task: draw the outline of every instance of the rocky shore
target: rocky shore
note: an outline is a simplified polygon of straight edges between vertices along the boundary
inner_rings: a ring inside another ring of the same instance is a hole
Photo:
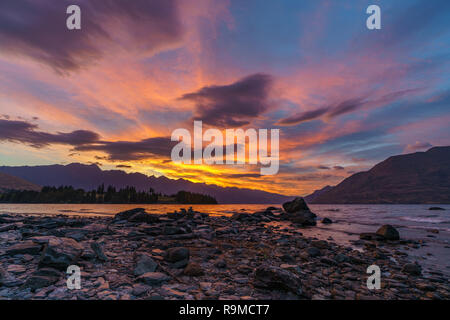
[[[99,299],[103,300],[154,299],[384,299],[450,299],[450,288],[448,279],[438,271],[424,275],[420,266],[398,247],[418,248],[422,243],[401,238],[392,226],[382,226],[376,233],[362,234],[359,241],[362,251],[327,241],[304,237],[301,232],[302,228],[313,228],[318,223],[331,224],[330,218],[319,222],[300,197],[280,208],[270,207],[263,211],[251,214],[242,212],[229,217],[214,217],[204,213],[187,210],[162,214],[149,214],[139,208],[119,213],[113,218],[76,216],[0,215],[0,299]],[[366,283],[369,275],[365,272],[371,264],[381,268],[381,290],[368,290]],[[68,289],[66,270],[71,264],[81,268],[81,289]],[[277,225],[277,221],[290,221],[290,227]]]

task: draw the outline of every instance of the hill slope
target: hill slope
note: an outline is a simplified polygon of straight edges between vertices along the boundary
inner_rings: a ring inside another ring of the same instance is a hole
[[[7,167],[6,166],[0,167],[0,172],[13,175],[43,186],[54,186],[69,185],[87,190],[96,189],[102,182],[106,186],[111,185],[117,188],[128,186],[133,186],[140,190],[147,190],[151,187],[156,191],[165,194],[174,194],[181,190],[205,194],[215,197],[219,203],[255,203],[280,204],[293,198],[277,194],[263,191],[237,188],[226,188],[215,185],[210,185],[199,183],[195,183],[181,179],[175,180],[162,177],[147,176],[139,173],[129,173],[119,170],[102,171],[97,165],[85,165],[77,163],[67,165],[29,166]]]
[[[37,185],[23,179],[8,174],[2,173],[0,171],[0,192],[7,190],[29,190],[38,191],[42,188],[41,187]]]
[[[376,165],[370,171],[357,173],[349,177],[336,186],[314,198],[310,203],[321,204],[362,204],[391,203],[405,204],[424,203],[450,203],[450,147],[435,147],[425,152],[394,156]]]

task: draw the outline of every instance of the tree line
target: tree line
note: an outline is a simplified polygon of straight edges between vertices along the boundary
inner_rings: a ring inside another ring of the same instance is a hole
[[[67,203],[100,204],[104,203],[117,204],[149,204],[156,203],[163,198],[166,202],[168,198],[175,203],[186,204],[217,204],[216,198],[210,196],[191,192],[181,191],[174,195],[170,196],[166,196],[156,192],[151,188],[147,191],[137,191],[135,187],[128,186],[117,190],[114,186],[108,186],[106,189],[103,184],[95,190],[87,191],[80,189],[76,189],[71,186],[50,187],[48,186],[42,188],[41,191],[21,190],[11,190],[0,193],[0,203]]]

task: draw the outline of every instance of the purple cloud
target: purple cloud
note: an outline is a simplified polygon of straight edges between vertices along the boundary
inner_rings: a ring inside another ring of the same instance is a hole
[[[250,120],[257,117],[266,111],[269,107],[268,98],[273,79],[270,75],[262,74],[253,74],[229,85],[219,86],[209,86],[202,88],[196,92],[183,95],[180,99],[194,102],[196,106],[194,119],[203,121],[204,123],[221,127],[234,127],[243,126],[249,124]]]
[[[84,130],[78,130],[68,133],[63,133],[59,132],[54,134],[40,131],[38,131],[38,126],[25,121],[9,120],[0,119],[0,141],[4,141],[17,142],[27,144],[37,148],[43,147],[52,144],[60,144],[76,146],[95,142],[99,140],[99,135],[95,132]]]
[[[106,0],[98,1],[76,0],[1,0],[0,5],[0,50],[13,54],[23,55],[50,66],[57,72],[62,73],[77,70],[106,54],[105,49],[101,47],[101,43],[116,42],[120,45],[125,45],[117,35],[118,29],[139,44],[138,50],[153,50],[179,40],[182,32],[177,10],[177,0],[135,0],[131,1],[121,0]],[[73,3],[81,8],[81,30],[67,30],[66,25],[66,8]]]

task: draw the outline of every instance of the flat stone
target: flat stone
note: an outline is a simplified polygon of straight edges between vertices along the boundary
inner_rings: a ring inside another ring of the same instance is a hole
[[[26,272],[26,268],[22,265],[9,265],[7,268],[7,272],[16,273],[22,273]]]
[[[255,272],[254,279],[254,284],[256,287],[260,287],[273,290],[274,289],[279,289],[289,291],[294,293],[298,295],[302,294],[301,283],[299,276],[287,270],[277,267],[268,265],[264,265],[257,268]]]
[[[149,272],[140,276],[137,280],[146,284],[151,285],[158,285],[171,279],[170,278],[169,276],[163,273],[159,272]]]
[[[32,241],[25,241],[20,243],[19,243],[12,246],[6,249],[6,254],[12,256],[18,254],[27,254],[34,255],[39,254],[42,248],[42,246]]]

